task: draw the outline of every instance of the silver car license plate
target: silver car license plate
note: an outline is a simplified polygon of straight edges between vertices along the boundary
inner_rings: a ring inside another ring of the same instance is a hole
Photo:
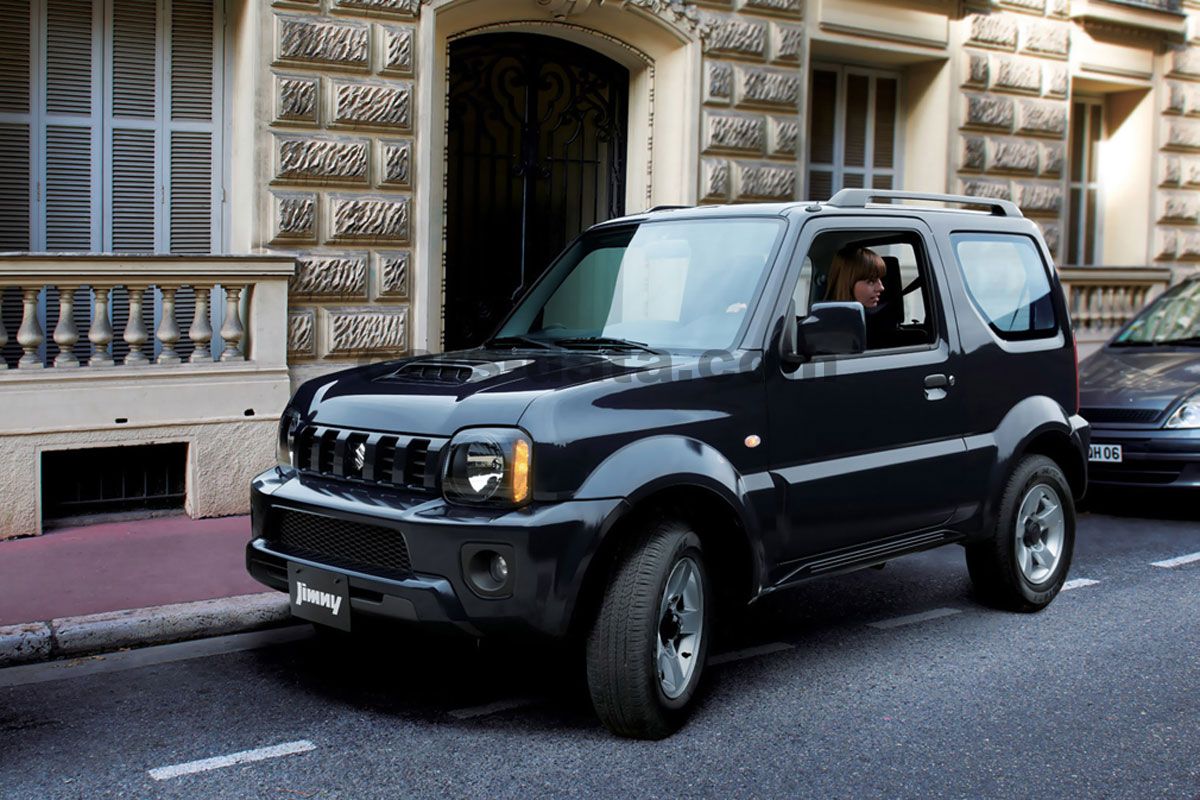
[[[1123,459],[1122,446],[1119,444],[1091,444],[1089,447],[1089,461],[1093,462],[1110,463],[1121,463]]]

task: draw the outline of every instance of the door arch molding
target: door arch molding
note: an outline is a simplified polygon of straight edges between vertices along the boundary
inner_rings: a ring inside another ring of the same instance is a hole
[[[553,19],[552,10],[535,0],[529,0],[529,19],[512,20],[512,4],[489,0],[436,0],[422,8],[419,25],[417,104],[418,136],[415,145],[415,170],[418,177],[413,216],[416,281],[411,317],[412,347],[417,351],[440,350],[445,258],[444,239],[449,43],[462,37],[494,32],[525,32],[558,37],[602,53],[630,70],[626,196],[626,210],[631,213],[659,204],[695,204],[697,196],[701,76],[701,28],[688,18],[671,19],[610,4],[602,6],[591,4],[566,19]]]

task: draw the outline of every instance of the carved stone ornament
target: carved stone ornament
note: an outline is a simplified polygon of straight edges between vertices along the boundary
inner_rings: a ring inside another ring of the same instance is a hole
[[[533,0],[536,5],[546,11],[555,19],[563,20],[581,14],[593,6],[602,6],[605,2],[623,9],[631,7],[636,8],[659,17],[676,26],[690,31],[703,40],[707,37],[712,24],[703,20],[695,4],[684,0]]]

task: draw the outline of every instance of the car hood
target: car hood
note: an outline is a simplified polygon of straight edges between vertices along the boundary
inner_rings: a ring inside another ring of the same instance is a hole
[[[1119,408],[1165,410],[1183,396],[1200,388],[1200,349],[1109,347],[1102,349],[1083,362],[1080,368],[1080,405],[1085,408]]]
[[[477,349],[401,360],[350,369],[308,381],[297,393],[291,404],[309,424],[446,437],[465,427],[488,425],[515,425],[531,402],[545,393],[576,385],[679,364],[680,356],[559,351],[490,351]]]

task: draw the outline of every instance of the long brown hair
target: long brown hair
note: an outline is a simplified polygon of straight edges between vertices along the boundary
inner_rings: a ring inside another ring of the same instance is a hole
[[[850,246],[838,251],[833,257],[828,275],[826,297],[826,301],[849,302],[854,300],[854,286],[857,281],[866,280],[883,279],[886,273],[886,266],[881,257],[870,249]]]

